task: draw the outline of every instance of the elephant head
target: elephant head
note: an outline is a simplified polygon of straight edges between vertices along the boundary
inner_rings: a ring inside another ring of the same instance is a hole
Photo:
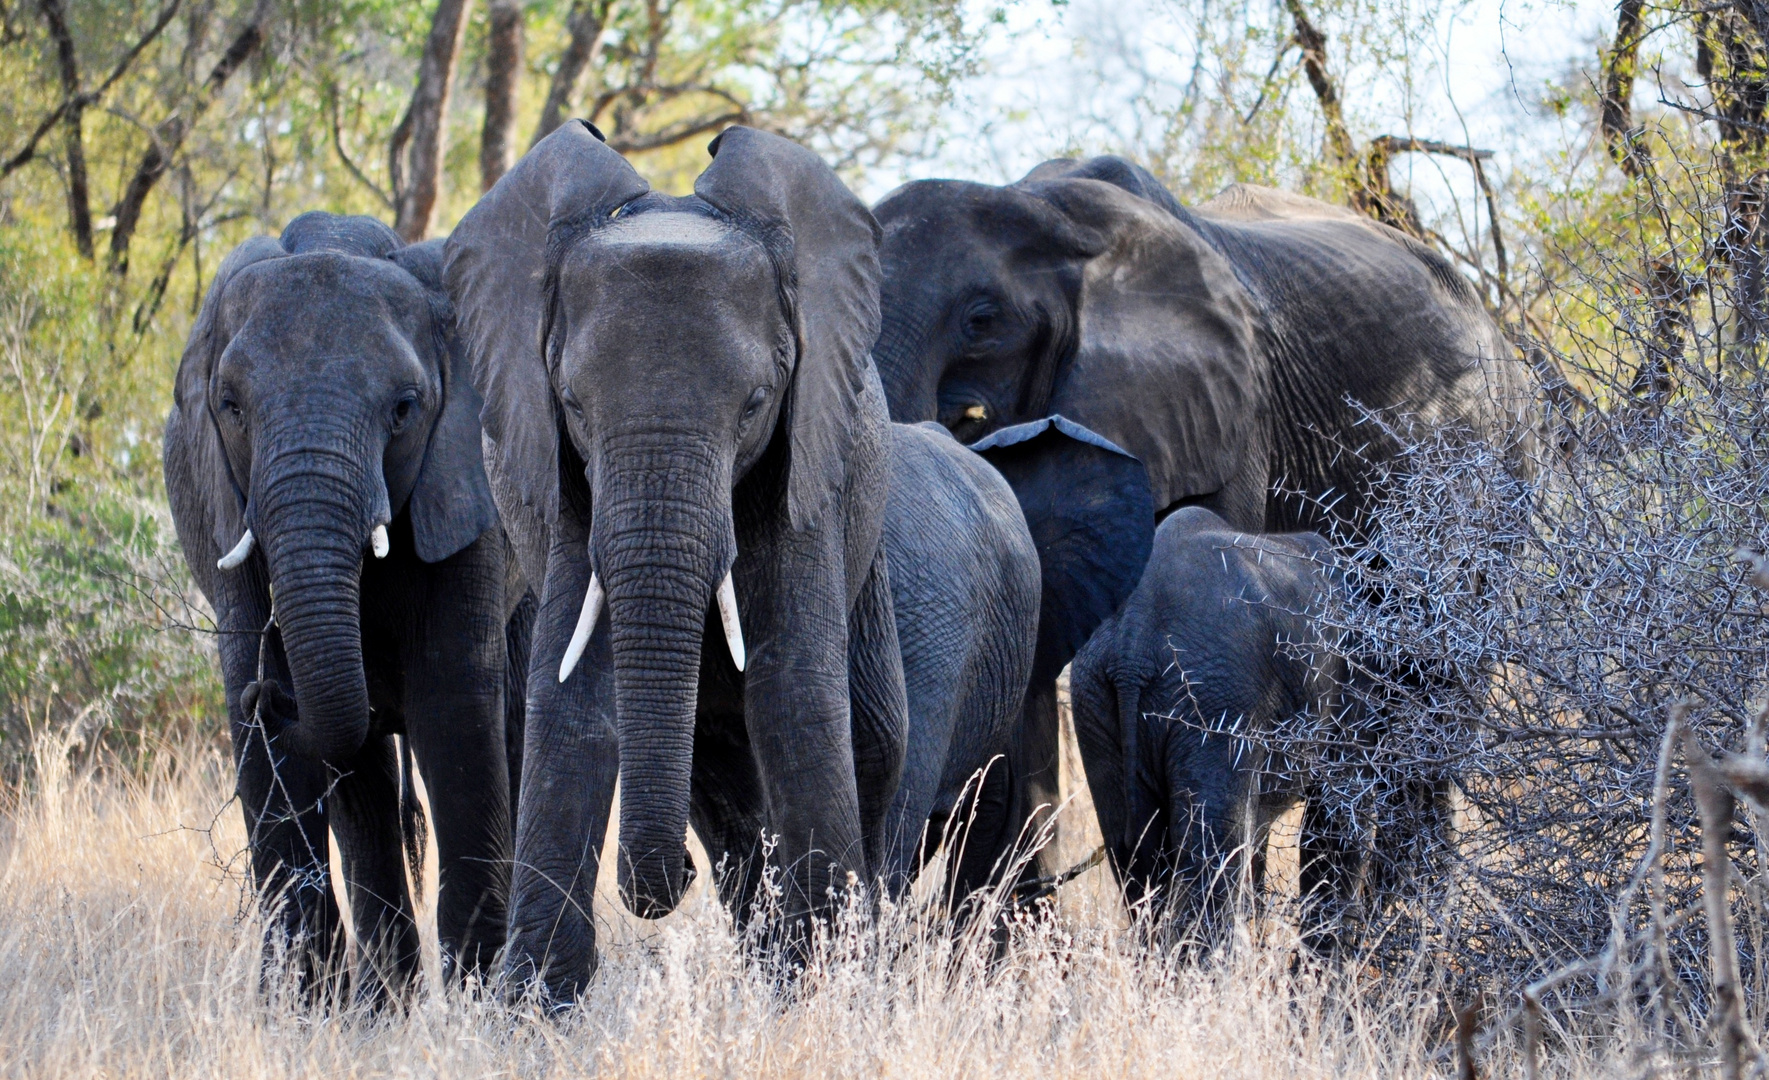
[[[702,641],[715,595],[731,660],[740,671],[746,659],[733,566],[740,556],[733,488],[752,483],[770,495],[743,503],[801,533],[837,515],[877,318],[876,228],[868,211],[815,155],[780,137],[744,128],[729,128],[710,146],[714,158],[688,198],[657,194],[589,125],[574,122],[543,139],[466,217],[449,241],[447,277],[472,343],[500,499],[547,528],[571,514],[588,529],[589,589],[557,678],[569,679],[599,618],[609,621],[621,779],[619,883],[628,906],[643,916],[671,911],[687,883],[683,858]]]
[[[1228,262],[1207,243],[1169,195],[1162,204],[1143,196],[1160,185],[1130,164],[1106,157],[1085,164],[1055,161],[1010,187],[954,181],[918,181],[895,191],[875,208],[882,230],[882,329],[874,354],[894,421],[938,420],[966,443],[1015,424],[1059,413],[1136,455],[1147,469],[1156,508],[1221,492],[1259,452],[1264,389],[1253,302]]]
[[[416,557],[433,563],[458,552],[497,521],[479,457],[478,400],[454,335],[452,310],[440,287],[440,244],[406,247],[390,229],[373,219],[308,213],[291,221],[280,237],[249,240],[225,258],[204,301],[180,364],[166,446],[168,473],[197,489],[211,551],[189,553],[216,563],[216,574],[250,574],[268,583],[288,660],[298,720],[275,733],[282,747],[311,760],[336,761],[358,750],[369,732],[369,712],[359,620],[360,575],[365,552],[387,556],[390,526],[406,514]]]

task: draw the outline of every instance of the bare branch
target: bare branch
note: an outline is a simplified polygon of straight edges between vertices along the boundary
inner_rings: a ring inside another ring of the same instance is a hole
[[[209,74],[197,96],[181,111],[175,112],[157,127],[159,139],[149,145],[113,211],[116,222],[112,232],[109,258],[112,269],[120,275],[127,273],[129,248],[147,198],[171,164],[196,120],[208,109],[233,74],[262,43],[275,5],[274,0],[256,0],[253,9]]]

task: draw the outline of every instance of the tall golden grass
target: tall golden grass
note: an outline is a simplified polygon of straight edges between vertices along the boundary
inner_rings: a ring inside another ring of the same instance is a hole
[[[0,820],[0,1077],[350,1077],[759,1076],[1354,1077],[1455,1075],[1440,1003],[1429,990],[1429,973],[1397,983],[1318,969],[1272,934],[1246,936],[1211,961],[1191,965],[1142,950],[1116,911],[1096,910],[1109,889],[1084,889],[1051,915],[1025,923],[1004,959],[942,933],[913,901],[833,932],[829,948],[794,987],[785,990],[749,961],[727,918],[702,887],[673,916],[651,924],[625,917],[613,896],[599,898],[604,964],[586,1001],[562,1017],[494,994],[435,988],[433,947],[427,988],[403,1011],[304,1010],[260,983],[259,925],[244,882],[244,839],[224,754],[209,746],[169,755],[149,775],[71,771],[60,753],[42,755],[35,782]],[[1608,1075],[1610,1060],[1595,1049],[1551,1063],[1554,1075]],[[1503,1039],[1483,1064],[1499,1076],[1516,1069],[1516,1059]]]

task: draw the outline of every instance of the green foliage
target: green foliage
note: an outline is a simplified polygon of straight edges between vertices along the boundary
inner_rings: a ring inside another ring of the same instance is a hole
[[[7,466],[0,474],[0,776],[16,777],[38,736],[58,736],[90,749],[104,743],[138,762],[169,735],[196,729],[217,733],[221,706],[210,637],[194,631],[208,623],[182,563],[162,497],[156,433],[167,395],[164,368],[140,362],[153,353],[136,334],[117,332],[116,295],[104,272],[80,260],[57,230],[16,222],[0,230],[0,450]]]

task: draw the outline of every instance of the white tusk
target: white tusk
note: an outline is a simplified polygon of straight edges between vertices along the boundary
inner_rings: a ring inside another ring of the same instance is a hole
[[[717,590],[717,604],[728,647],[737,670],[742,673],[746,665],[746,652],[739,617],[732,575],[728,570]]]
[[[583,655],[598,619],[603,600],[603,589],[598,577],[592,573],[577,623],[561,663],[558,678],[559,683],[565,682]]]
[[[371,535],[371,544],[375,558],[381,559],[386,557],[390,548],[386,526],[382,524],[375,527]]]
[[[217,560],[217,567],[222,570],[231,571],[243,563],[249,556],[254,548],[255,540],[251,529],[246,529],[234,548]]]

